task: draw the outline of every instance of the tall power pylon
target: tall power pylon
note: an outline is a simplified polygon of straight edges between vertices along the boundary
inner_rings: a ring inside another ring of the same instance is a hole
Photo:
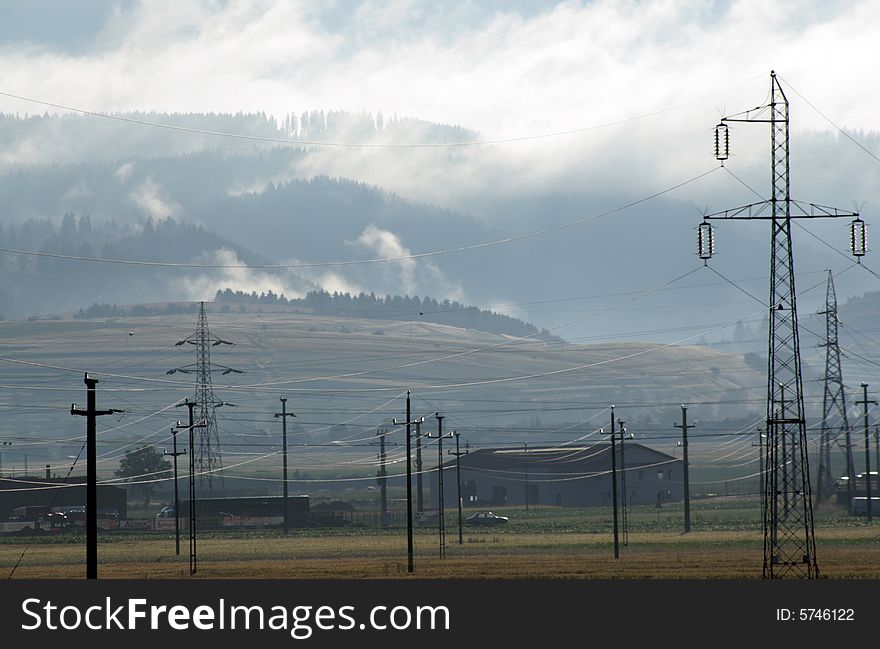
[[[771,71],[769,103],[722,119],[715,132],[715,155],[723,163],[728,157],[729,136],[727,122],[754,122],[770,124],[771,197],[760,202],[706,215],[698,231],[699,255],[704,260],[711,258],[714,248],[714,238],[709,220],[770,220],[771,238],[767,404],[766,415],[767,428],[763,512],[764,547],[763,558],[763,577],[768,578],[816,578],[820,575],[817,563],[807,445],[791,231],[791,223],[794,218],[855,217],[852,226],[853,254],[860,257],[865,251],[865,228],[857,213],[793,200],[790,195],[789,138],[789,104],[775,73]]]
[[[826,349],[826,358],[824,384],[823,415],[820,440],[819,461],[816,496],[818,501],[831,496],[833,491],[833,478],[831,468],[831,446],[843,434],[849,499],[851,503],[853,482],[855,478],[850,426],[848,420],[844,385],[842,379],[841,358],[838,340],[838,323],[836,295],[831,271],[828,270],[825,310],[818,313],[826,317],[826,341],[823,345]]]
[[[234,344],[210,333],[206,316],[204,302],[201,301],[196,331],[188,337],[176,343],[176,346],[190,344],[196,347],[196,362],[185,366],[169,370],[166,374],[183,373],[192,373],[196,375],[195,401],[199,407],[198,420],[205,423],[205,427],[200,429],[200,436],[195,458],[196,466],[203,492],[208,495],[213,494],[213,476],[219,473],[222,481],[222,459],[217,422],[215,411],[217,407],[235,405],[227,402],[216,400],[213,389],[212,372],[221,371],[223,375],[233,373],[242,374],[242,371],[211,362],[210,348],[214,346]]]

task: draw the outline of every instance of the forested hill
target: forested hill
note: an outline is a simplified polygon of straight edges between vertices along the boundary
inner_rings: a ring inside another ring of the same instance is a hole
[[[514,336],[532,336],[541,340],[557,340],[545,329],[540,331],[533,325],[513,317],[472,306],[466,306],[456,301],[445,300],[441,302],[429,297],[388,295],[384,297],[362,293],[353,296],[348,293],[331,293],[322,290],[310,291],[302,298],[289,299],[270,291],[263,293],[236,291],[227,288],[216,293],[215,304],[259,304],[289,306],[307,309],[316,315],[404,321],[427,322]]]
[[[200,291],[199,274],[189,269],[177,269],[172,264],[195,262],[215,262],[218,250],[224,250],[238,262],[248,264],[264,264],[266,259],[200,226],[182,223],[170,218],[155,222],[148,218],[142,226],[110,221],[95,224],[87,215],[78,217],[69,211],[58,225],[47,219],[26,221],[20,224],[0,225],[0,247],[15,250],[35,251],[48,256],[25,255],[6,252],[0,255],[0,319],[13,319],[65,312],[93,302],[139,303],[167,301]],[[68,260],[62,256],[156,262],[157,265],[126,265]],[[311,285],[288,274],[289,284],[306,291]],[[200,293],[208,298],[211,293]]]

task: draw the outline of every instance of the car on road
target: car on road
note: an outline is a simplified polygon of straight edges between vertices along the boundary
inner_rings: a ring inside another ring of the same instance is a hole
[[[435,527],[439,525],[439,512],[435,511],[430,511],[426,512],[418,512],[415,516],[415,523],[419,526],[431,526]]]
[[[478,526],[495,526],[508,523],[508,517],[497,515],[490,511],[482,511],[474,514],[466,518],[465,522],[467,525]]]

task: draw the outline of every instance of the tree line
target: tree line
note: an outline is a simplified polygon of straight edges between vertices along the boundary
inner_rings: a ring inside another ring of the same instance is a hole
[[[217,291],[214,302],[220,304],[259,305],[272,305],[302,308],[319,315],[404,321],[427,322],[514,336],[536,336],[543,340],[556,340],[546,329],[540,330],[531,324],[507,315],[445,299],[440,301],[430,297],[391,295],[379,296],[362,292],[356,295],[322,290],[309,291],[303,298],[288,298],[270,291],[259,293],[228,289]]]

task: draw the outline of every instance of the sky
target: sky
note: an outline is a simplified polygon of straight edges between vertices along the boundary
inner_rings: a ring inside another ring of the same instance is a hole
[[[875,72],[880,3],[873,1],[792,0],[783,2],[682,0],[569,2],[416,0],[311,2],[250,0],[120,2],[111,0],[0,2],[0,92],[101,112],[263,112],[276,117],[313,110],[338,110],[413,117],[474,130],[481,140],[513,140],[441,154],[429,149],[403,153],[333,148],[318,149],[294,174],[344,177],[370,183],[406,196],[490,218],[504,218],[504,210],[486,204],[533,193],[593,192],[627,200],[661,190],[713,169],[712,130],[721,116],[757,106],[767,99],[771,70],[777,70],[792,106],[792,192],[796,198],[848,208],[880,204],[877,161],[843,138],[822,114],[877,150],[876,113],[880,91]],[[732,125],[730,169],[749,186],[768,192],[768,131],[753,125]],[[668,196],[692,203],[696,226],[699,208],[712,211],[758,200],[750,190],[726,174],[715,173]],[[40,114],[53,108],[0,95],[0,112]],[[837,237],[840,224],[816,224],[818,233]]]
[[[649,2],[417,1],[270,2],[265,0],[119,2],[107,0],[19,2],[0,0],[0,69],[4,69],[0,92],[101,112],[263,112],[277,117],[309,110],[343,110],[413,117],[477,130],[481,139],[525,138],[575,130],[562,135],[498,144],[470,157],[454,181],[465,201],[484,190],[487,176],[496,187],[512,176],[519,190],[565,189],[587,182],[597,186],[620,185],[620,169],[635,169],[660,184],[689,177],[710,162],[712,128],[720,115],[755,106],[766,98],[771,69],[842,128],[873,131],[878,84],[872,83],[880,4],[870,1],[711,2],[686,0]],[[384,186],[407,196],[455,203],[447,190],[435,190],[450,179],[422,171],[403,180],[395,168],[382,172],[355,151],[327,151],[326,163],[340,174]],[[791,91],[793,131],[798,132],[834,129]],[[47,107],[0,95],[0,112],[42,114]],[[743,166],[765,159],[765,147],[740,146],[736,155]]]
[[[269,2],[262,0],[113,2],[104,0],[15,2],[1,1],[0,54],[4,91],[100,111],[262,111],[277,115],[308,109],[341,109],[407,115],[474,128],[490,138],[513,137],[577,128],[667,108],[760,77],[762,85],[773,68],[847,129],[871,128],[878,85],[871,83],[880,6],[875,2],[788,1],[532,2],[475,2],[395,0],[384,2]],[[41,107],[3,98],[0,109],[13,112],[43,112]],[[800,128],[825,127],[823,121],[814,114],[801,116]],[[740,97],[721,93],[711,111]],[[754,92],[739,95],[754,102]]]

